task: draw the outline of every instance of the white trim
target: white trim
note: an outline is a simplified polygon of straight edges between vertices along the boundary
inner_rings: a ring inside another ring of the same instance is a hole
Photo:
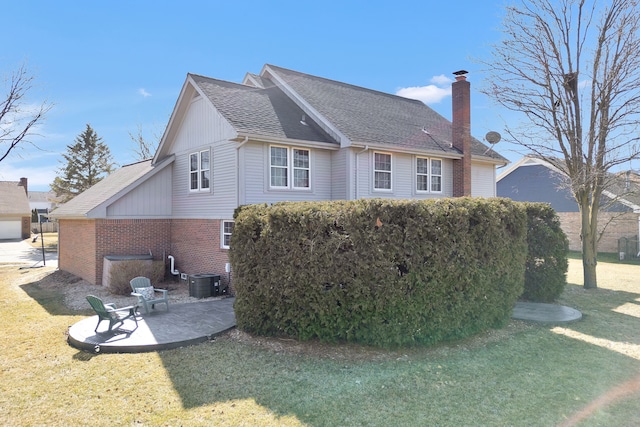
[[[413,169],[413,174],[414,178],[413,187],[415,194],[442,194],[444,185],[444,163],[442,158],[423,156],[414,156]],[[440,174],[435,176],[440,177],[440,190],[432,190],[433,180],[434,175],[432,162],[436,161],[440,162]],[[427,177],[427,190],[419,190],[417,180],[418,175]],[[427,160],[427,173],[418,173],[418,159]]]
[[[372,180],[371,184],[374,192],[393,192],[393,154],[389,152],[376,151],[372,151],[372,164],[371,168],[372,172]],[[389,188],[376,188],[376,173],[389,173]],[[377,154],[389,156],[389,170],[376,169],[376,156]]]
[[[212,184],[212,158],[210,149],[195,151],[188,154],[188,189],[190,193],[211,192]],[[202,153],[208,153],[208,168],[202,168]],[[203,172],[208,172],[208,179],[207,187],[203,187],[203,178],[202,176]],[[192,188],[192,174],[196,173],[197,183],[197,188]],[[197,165],[196,170],[192,169],[192,156],[196,156]]]
[[[235,220],[221,220],[220,225],[220,247],[223,249],[230,249],[230,245],[225,245],[225,236],[229,236],[229,240],[233,232],[233,229],[231,233],[226,233],[225,230],[225,224],[228,223],[234,224]]]
[[[311,191],[312,185],[312,156],[313,151],[307,147],[297,147],[273,144],[268,146],[267,154],[268,158],[268,167],[267,171],[268,183],[268,189],[277,191],[280,190],[307,191]],[[272,183],[272,169],[274,168],[285,169],[287,186],[274,186]],[[272,148],[280,148],[286,150],[286,166],[278,165],[272,165]],[[307,151],[309,163],[307,168],[294,167],[294,151]],[[295,170],[308,170],[308,186],[295,186]]]

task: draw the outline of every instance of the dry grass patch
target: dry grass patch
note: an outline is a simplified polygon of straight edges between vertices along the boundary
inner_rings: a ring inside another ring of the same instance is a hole
[[[91,355],[68,347],[64,338],[68,327],[91,313],[67,305],[60,289],[83,284],[74,277],[48,268],[22,270],[0,266],[0,305],[3,332],[0,336],[0,425],[196,425],[237,425],[332,426],[336,425],[401,426],[423,425],[552,426],[577,419],[573,415],[588,412],[579,426],[632,425],[640,416],[635,390],[620,394],[617,387],[640,374],[640,359],[619,349],[640,347],[639,318],[618,309],[626,304],[640,304],[640,283],[633,283],[633,276],[640,276],[640,267],[599,264],[600,289],[588,291],[579,286],[580,261],[570,260],[570,284],[561,301],[584,312],[584,321],[562,326],[567,333],[559,333],[554,327],[512,322],[505,328],[462,341],[425,348],[390,351],[353,345],[336,345],[252,337],[237,330],[201,345],[156,353]]]

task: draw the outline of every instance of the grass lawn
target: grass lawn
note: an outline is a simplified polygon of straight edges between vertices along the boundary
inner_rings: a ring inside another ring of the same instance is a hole
[[[462,341],[427,348],[392,351],[374,350],[351,345],[302,344],[272,339],[242,339],[238,331],[204,344],[156,353],[90,355],[66,345],[66,328],[89,314],[68,310],[57,294],[40,281],[51,269],[19,270],[15,267],[0,267],[0,306],[2,333],[0,337],[0,425],[14,425],[162,425],[390,426],[548,426],[569,425],[592,426],[632,426],[640,419],[640,275],[640,266],[617,263],[600,263],[598,269],[600,290],[584,290],[581,286],[581,261],[570,259],[569,285],[560,302],[583,311],[584,320],[564,326],[534,325],[513,321],[503,330],[493,331]]]
[[[51,232],[49,233],[41,233],[43,234],[38,233],[35,242],[32,238],[26,241],[33,247],[38,248],[44,247],[46,251],[56,251],[58,243],[58,232]],[[36,237],[36,234],[32,235]]]

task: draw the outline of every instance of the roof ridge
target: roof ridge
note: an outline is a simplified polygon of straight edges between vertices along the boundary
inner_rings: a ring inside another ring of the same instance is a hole
[[[426,105],[425,103],[419,100],[405,97],[398,95],[389,93],[374,89],[368,88],[361,86],[332,79],[314,75],[278,66],[271,64],[266,64],[264,65],[272,68],[286,71],[295,74],[308,77],[325,81],[335,84],[374,93],[394,98],[398,98],[405,101],[409,101],[417,104]]]
[[[250,90],[262,90],[265,88],[260,88],[253,86],[251,86],[241,83],[234,82],[206,76],[192,73],[188,73],[188,76],[202,79],[207,81],[214,82],[218,82],[227,85],[231,85],[236,86],[243,89]]]

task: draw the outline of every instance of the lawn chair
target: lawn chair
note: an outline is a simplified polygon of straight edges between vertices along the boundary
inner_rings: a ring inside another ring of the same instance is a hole
[[[119,323],[123,324],[126,319],[131,318],[135,321],[136,327],[138,326],[136,316],[136,306],[131,306],[120,308],[116,308],[115,304],[111,303],[104,304],[101,299],[92,295],[86,297],[89,303],[98,316],[98,323],[94,331],[96,332],[100,324],[104,319],[109,321],[108,333],[112,331],[113,326]]]
[[[168,311],[168,301],[167,290],[154,288],[151,284],[150,278],[140,276],[131,280],[130,284],[134,292],[130,293],[138,298],[138,305],[142,306],[146,315],[150,312],[149,306],[153,309],[155,308],[155,304],[164,303]]]

